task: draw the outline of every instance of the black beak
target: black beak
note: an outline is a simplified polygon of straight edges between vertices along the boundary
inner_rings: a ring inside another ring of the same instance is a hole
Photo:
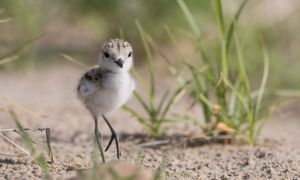
[[[113,61],[121,68],[123,68],[124,60],[123,61],[120,57],[120,59]]]

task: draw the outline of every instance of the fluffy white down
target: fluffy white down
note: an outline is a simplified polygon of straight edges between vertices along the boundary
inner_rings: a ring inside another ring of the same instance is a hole
[[[113,111],[118,108],[125,104],[130,97],[135,87],[135,84],[133,79],[129,73],[121,72],[123,73],[113,73],[108,76],[103,83],[103,87],[97,87],[93,84],[88,81],[83,81],[80,85],[80,89],[78,92],[79,99],[85,104],[92,114],[97,116],[101,114],[106,114]]]

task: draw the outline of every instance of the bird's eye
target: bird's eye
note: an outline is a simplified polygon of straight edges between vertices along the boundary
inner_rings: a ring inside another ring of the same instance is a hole
[[[104,56],[107,58],[110,56],[109,53],[105,52],[104,51]]]
[[[132,52],[131,51],[128,55],[128,57],[131,57],[132,56]]]

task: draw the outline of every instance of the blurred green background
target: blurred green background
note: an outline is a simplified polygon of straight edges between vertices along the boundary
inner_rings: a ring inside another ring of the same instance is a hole
[[[190,28],[175,0],[75,0],[71,1],[63,0],[0,0],[0,57],[18,47],[23,43],[38,36],[43,36],[31,45],[18,61],[3,66],[0,70],[7,70],[18,69],[33,70],[38,67],[62,63],[60,53],[65,52],[91,65],[96,63],[97,53],[102,42],[110,38],[120,37],[120,34],[124,34],[125,38],[134,46],[136,58],[139,64],[143,64],[144,54],[139,35],[134,21],[139,20],[146,30],[160,46],[164,50],[172,54],[172,44],[167,37],[164,28],[165,23],[171,27],[188,57],[192,60],[197,60],[190,36]],[[296,0],[251,0],[247,5],[241,17],[238,29],[247,57],[247,69],[251,79],[259,81],[261,76],[262,68],[262,52],[259,42],[262,38],[270,56],[271,66],[269,87],[280,89],[300,89],[300,50],[300,2]],[[191,10],[203,34],[204,40],[210,48],[210,52],[214,57],[215,50],[219,48],[215,46],[216,37],[218,33],[216,19],[213,5],[210,0],[185,0]],[[240,1],[236,0],[224,1],[224,11],[228,19],[232,17]]]

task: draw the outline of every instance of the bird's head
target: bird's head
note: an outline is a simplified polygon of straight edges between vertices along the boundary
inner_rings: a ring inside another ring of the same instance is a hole
[[[131,45],[128,42],[121,39],[111,39],[103,44],[101,51],[100,58],[102,62],[100,63],[101,68],[103,68],[109,70],[113,72],[128,72],[130,69],[133,63],[133,54]]]

